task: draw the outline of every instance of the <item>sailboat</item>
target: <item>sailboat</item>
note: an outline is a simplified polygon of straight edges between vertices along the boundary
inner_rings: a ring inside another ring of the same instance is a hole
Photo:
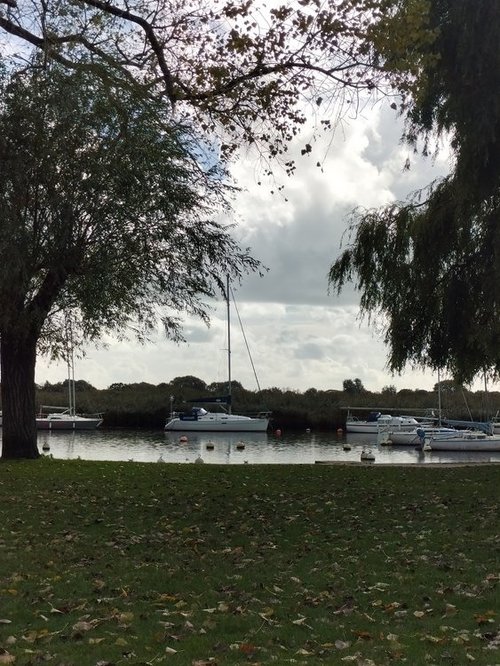
[[[214,396],[192,400],[193,403],[212,404],[217,404],[225,407],[223,411],[209,411],[203,407],[193,406],[190,411],[178,413],[171,410],[171,414],[164,427],[165,431],[204,432],[265,432],[269,425],[269,412],[262,412],[254,416],[237,415],[232,413],[231,376],[231,334],[230,307],[230,289],[228,277],[226,290],[227,326],[228,347],[227,351],[228,389],[227,395],[214,397]]]
[[[100,426],[103,420],[102,415],[88,416],[84,416],[76,414],[73,409],[47,406],[42,406],[39,414],[36,418],[36,427],[40,430],[92,430]],[[55,411],[44,413],[46,409],[56,410],[61,409],[63,411]]]
[[[85,416],[76,414],[76,406],[73,347],[68,344],[68,356],[67,360],[68,370],[68,407],[52,406],[41,406],[39,414],[36,417],[36,428],[42,430],[93,430],[100,426],[103,421],[102,414],[87,415]],[[70,332],[70,322],[67,326]],[[68,333],[69,340],[71,333]]]
[[[473,422],[471,414],[471,421],[446,420],[448,424],[455,425],[459,428],[465,426],[466,429],[456,430],[450,433],[445,432],[426,435],[425,439],[426,443],[432,451],[470,451],[487,452],[500,451],[500,434],[495,434],[492,422]],[[484,377],[485,385],[485,394],[487,393],[486,378],[486,373]]]

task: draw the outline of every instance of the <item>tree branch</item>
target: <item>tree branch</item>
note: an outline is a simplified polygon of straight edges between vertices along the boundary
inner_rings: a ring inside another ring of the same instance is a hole
[[[143,31],[157,59],[158,65],[162,73],[165,84],[168,97],[173,105],[176,103],[176,95],[172,76],[169,68],[166,62],[161,44],[157,37],[153,26],[145,19],[127,10],[120,9],[108,2],[102,2],[99,0],[83,0],[85,4],[117,17],[122,18],[139,26]]]

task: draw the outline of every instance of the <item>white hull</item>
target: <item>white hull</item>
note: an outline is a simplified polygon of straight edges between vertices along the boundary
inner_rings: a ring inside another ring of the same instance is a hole
[[[376,419],[363,421],[355,418],[348,418],[346,421],[346,432],[351,433],[377,434],[384,431],[408,431],[416,429],[420,425],[418,421],[412,417],[396,416],[382,414]]]
[[[346,432],[351,433],[355,433],[376,434],[380,431],[377,425],[372,423],[368,423],[360,421],[356,422],[352,422],[346,421]]]
[[[197,418],[182,417],[175,417],[170,419],[165,426],[165,431],[200,432],[263,432],[267,431],[270,419],[266,418],[250,417],[220,413],[209,413],[202,415]]]
[[[94,418],[89,417],[73,416],[62,414],[50,414],[44,417],[36,417],[36,425],[37,429],[42,430],[93,430],[100,426],[102,422],[102,418],[98,417]]]
[[[427,441],[432,451],[446,451],[491,452],[500,451],[500,435],[494,435],[490,436],[482,433],[469,433],[462,435],[458,435],[455,437],[430,437]]]
[[[187,413],[174,412],[172,408],[174,396],[171,396],[171,405],[170,416],[164,427],[164,431],[194,432],[266,432],[269,425],[269,412],[261,412],[255,417],[232,414],[225,411],[210,412],[203,407],[194,407]],[[227,352],[228,372],[227,395],[219,397],[213,396],[191,400],[192,403],[207,404],[217,403],[227,405],[231,410],[231,352],[230,343],[231,337],[230,314],[230,284],[228,275],[227,280],[227,287],[225,297],[227,309],[227,333],[228,347]]]
[[[410,446],[422,445],[422,440],[417,431],[417,428],[410,431],[391,431],[387,433],[386,441],[392,443],[393,445]],[[446,428],[422,428],[427,438],[429,438],[441,434],[448,434],[451,436],[454,432],[452,429]]]

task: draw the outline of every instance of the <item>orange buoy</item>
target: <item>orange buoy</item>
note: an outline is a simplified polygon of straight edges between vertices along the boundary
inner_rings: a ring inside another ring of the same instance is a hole
[[[275,431],[275,435],[277,436],[281,436],[282,433],[280,429],[278,429]]]
[[[181,436],[179,439],[180,442],[186,442],[188,441],[188,437],[186,436]]]

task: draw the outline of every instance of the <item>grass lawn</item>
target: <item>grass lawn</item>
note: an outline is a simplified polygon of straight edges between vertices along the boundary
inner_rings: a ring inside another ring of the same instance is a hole
[[[359,666],[394,664],[427,665],[500,665],[500,466],[441,468],[361,466],[221,466],[61,461],[48,458],[32,462],[0,462],[0,664],[87,666],[158,664],[193,666],[240,664],[353,664]]]

